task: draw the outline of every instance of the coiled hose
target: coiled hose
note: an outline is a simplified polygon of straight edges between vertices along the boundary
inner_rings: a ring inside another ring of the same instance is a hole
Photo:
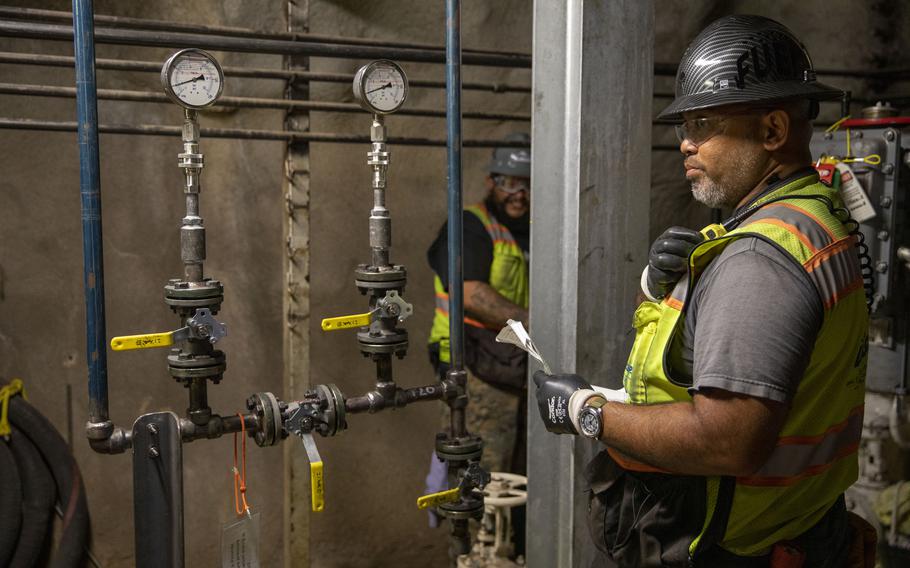
[[[64,512],[59,542],[53,557],[53,568],[74,568],[83,566],[90,529],[90,523],[86,497],[80,472],[67,444],[49,421],[19,395],[9,399],[8,419],[14,429],[8,440],[0,443],[0,517],[0,566],[30,567],[34,565],[46,550],[54,502],[59,501],[60,507]]]
[[[19,470],[22,489],[22,522],[17,546],[9,565],[10,568],[29,568],[36,566],[43,553],[47,550],[47,542],[56,499],[56,487],[51,473],[38,450],[20,429],[13,427],[9,445]]]
[[[0,442],[0,472],[2,472],[2,479],[0,479],[0,566],[7,566],[15,551],[21,523],[21,517],[19,513],[21,509],[21,483],[15,460],[11,451],[5,442]]]

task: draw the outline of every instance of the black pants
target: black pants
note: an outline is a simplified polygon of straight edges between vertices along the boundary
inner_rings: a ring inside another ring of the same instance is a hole
[[[589,509],[589,525],[594,544],[603,556],[612,560],[621,568],[679,567],[684,568],[768,568],[771,556],[740,557],[714,545],[700,551],[694,559],[689,559],[688,548],[694,537],[701,533],[706,512],[705,479],[697,476],[672,476],[667,474],[629,472],[620,467],[603,451],[589,465],[587,475],[592,488]],[[841,568],[844,564],[851,536],[844,500],[842,495],[817,524],[794,541],[807,553],[804,568]],[[714,516],[720,523],[712,526],[704,540],[709,544],[722,538],[726,525],[725,517],[720,506]]]

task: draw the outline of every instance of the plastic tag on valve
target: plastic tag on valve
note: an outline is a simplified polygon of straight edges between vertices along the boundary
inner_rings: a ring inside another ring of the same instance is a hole
[[[846,164],[841,162],[836,165],[837,170],[840,174],[841,186],[841,193],[845,204],[850,211],[852,217],[857,223],[862,223],[875,217],[876,213],[875,209],[871,203],[866,192],[850,167]]]
[[[260,568],[260,514],[256,512],[225,523],[223,527],[221,547],[222,553],[222,568]]]

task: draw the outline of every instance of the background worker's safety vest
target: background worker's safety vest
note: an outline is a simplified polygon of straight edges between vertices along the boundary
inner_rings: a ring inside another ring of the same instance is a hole
[[[511,302],[524,308],[529,306],[529,276],[528,265],[524,253],[507,228],[499,223],[482,203],[464,208],[479,218],[493,242],[493,260],[490,268],[489,283],[494,290]],[[434,283],[436,302],[435,316],[429,339],[430,344],[439,342],[440,346],[439,355],[440,361],[446,363],[450,362],[449,338],[449,297],[439,277],[435,275]],[[465,324],[485,329],[484,324],[466,315],[464,319]]]
[[[866,366],[868,317],[855,239],[819,196],[829,199],[836,207],[844,207],[837,192],[817,182],[817,177],[809,175],[777,189],[756,202],[763,205],[746,218],[742,226],[721,237],[700,243],[690,255],[688,274],[661,303],[643,302],[633,315],[637,333],[624,374],[624,385],[633,404],[657,404],[691,400],[686,383],[673,377],[668,358],[674,334],[679,331],[685,315],[687,295],[709,263],[737,238],[757,236],[790,255],[803,269],[818,292],[825,314],[807,369],[801,379],[773,453],[759,470],[746,478],[706,477],[707,513],[701,533],[694,537],[689,549],[690,557],[715,542],[736,555],[760,555],[776,542],[795,538],[815,525],[837,499],[858,477],[857,451],[862,429]],[[610,450],[619,465],[634,471],[656,471],[648,465],[638,464]],[[786,290],[769,290],[769,301]],[[784,200],[767,203],[785,196]]]

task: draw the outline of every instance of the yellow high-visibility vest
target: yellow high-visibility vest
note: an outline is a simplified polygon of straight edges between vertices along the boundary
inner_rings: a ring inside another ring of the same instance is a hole
[[[756,202],[762,205],[735,230],[697,246],[690,255],[688,273],[662,302],[642,302],[632,318],[637,334],[624,373],[624,384],[632,404],[658,404],[692,400],[684,381],[675,380],[668,362],[671,343],[685,316],[687,296],[706,267],[734,240],[748,236],[762,239],[785,251],[801,266],[817,290],[824,309],[824,318],[807,368],[799,384],[773,453],[759,470],[745,478],[706,477],[707,512],[702,531],[692,539],[690,557],[711,544],[701,538],[710,533],[721,547],[737,555],[762,555],[776,542],[795,538],[815,525],[858,476],[857,451],[862,431],[867,345],[868,316],[856,240],[824,201],[843,208],[838,192],[819,183],[813,174],[779,188]],[[649,466],[632,462],[611,450],[616,461],[629,470],[656,471]]]
[[[493,242],[493,259],[490,269],[489,283],[492,288],[506,299],[524,308],[529,306],[529,269],[524,253],[508,229],[499,223],[494,216],[490,214],[485,205],[481,203],[464,208],[479,218]],[[428,343],[440,343],[440,362],[450,363],[449,336],[449,297],[439,277],[434,276],[436,307],[434,319]],[[465,324],[483,328],[484,324],[465,315]]]

